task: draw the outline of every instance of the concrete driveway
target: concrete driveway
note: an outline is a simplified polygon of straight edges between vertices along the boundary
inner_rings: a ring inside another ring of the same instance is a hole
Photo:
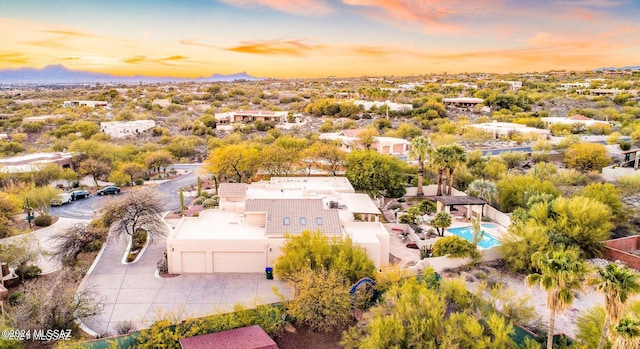
[[[237,302],[251,307],[252,305],[277,302],[281,299],[271,290],[275,285],[284,295],[289,296],[289,288],[283,283],[277,280],[266,280],[265,274],[245,274],[181,275],[169,278],[162,278],[155,275],[156,265],[163,255],[166,245],[165,239],[149,246],[136,263],[126,265],[121,263],[126,247],[126,241],[111,239],[108,243],[80,287],[93,289],[105,302],[104,312],[100,315],[84,322],[90,330],[100,334],[115,334],[115,327],[118,322],[128,320],[133,321],[138,329],[148,328],[161,314],[168,314],[183,319],[225,312],[229,312]]]

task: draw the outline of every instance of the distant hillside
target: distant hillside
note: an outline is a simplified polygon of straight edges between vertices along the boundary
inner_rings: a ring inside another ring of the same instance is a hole
[[[596,71],[608,71],[623,70],[640,71],[640,66],[625,66],[623,67],[608,67],[598,68],[594,70]]]
[[[228,75],[220,74],[214,74],[208,77],[190,78],[164,77],[153,77],[140,75],[130,76],[121,76],[68,69],[62,65],[50,65],[40,69],[30,68],[4,69],[0,70],[0,84],[38,84],[61,83],[122,83],[126,84],[149,83],[186,82],[192,81],[203,82],[235,81],[240,80],[261,80],[244,72]]]

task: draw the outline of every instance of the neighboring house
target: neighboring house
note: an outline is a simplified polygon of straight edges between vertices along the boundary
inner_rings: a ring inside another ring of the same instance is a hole
[[[521,81],[502,81],[500,82],[505,83],[509,85],[511,89],[511,90],[516,91],[522,88],[523,84]]]
[[[86,106],[95,108],[100,107],[107,107],[109,106],[108,102],[104,101],[100,101],[80,100],[72,100],[68,101],[64,101],[63,104],[64,107],[73,107]]]
[[[371,148],[382,154],[399,156],[397,155],[406,155],[410,147],[410,141],[400,138],[392,137],[376,136],[371,146]],[[359,135],[364,129],[348,129],[335,133],[324,133],[320,134],[319,139],[339,142],[342,150],[349,152],[355,149],[363,149],[364,147],[360,141]]]
[[[264,122],[270,122],[280,124],[287,121],[288,112],[280,111],[276,112],[259,110],[241,110],[237,111],[215,114],[216,120],[219,125],[227,125],[233,123],[251,123],[260,120]]]
[[[100,125],[101,131],[108,135],[112,138],[122,138],[127,137],[134,136],[140,133],[155,127],[155,121],[151,120],[136,120],[134,121],[125,121],[105,122],[101,122]]]
[[[0,158],[0,172],[9,173],[13,173],[34,172],[39,170],[42,166],[50,163],[54,163],[58,164],[64,168],[66,167],[70,168],[71,164],[72,154],[64,152],[55,152],[51,153],[36,153],[12,157],[6,158]]]
[[[356,244],[362,246],[378,268],[389,263],[389,234],[379,219],[381,212],[367,195],[356,193],[347,179],[343,177],[274,177],[269,180],[245,184],[224,183],[220,185],[220,207],[216,209],[202,211],[199,217],[183,217],[172,231],[167,240],[167,254],[169,274],[230,272],[239,273],[263,273],[266,267],[273,267],[289,234],[296,235],[305,230],[318,231],[329,237],[349,236]]]
[[[465,108],[472,108],[479,104],[484,103],[484,100],[480,98],[462,97],[457,98],[443,98],[443,103],[446,107]]]
[[[575,115],[568,117],[544,117],[540,119],[548,126],[555,124],[565,124],[576,125],[580,124],[589,127],[598,124],[603,124],[608,125],[608,122],[605,121],[595,120],[582,115]]]
[[[26,117],[22,119],[22,124],[34,123],[41,122],[45,122],[45,123],[56,120],[60,119],[65,118],[65,115],[40,115],[42,116]]]
[[[496,138],[504,136],[508,136],[514,132],[522,134],[535,134],[541,138],[547,138],[551,134],[550,130],[546,129],[541,129],[529,127],[525,125],[512,123],[493,121],[495,122],[489,123],[473,124],[469,125],[469,126],[492,133],[495,139]]]
[[[389,108],[389,111],[410,112],[413,108],[412,104],[403,104],[387,101],[383,102],[379,101],[374,101],[354,100],[353,103],[359,106],[363,106],[364,110],[367,111],[374,107],[378,109],[382,109]]]

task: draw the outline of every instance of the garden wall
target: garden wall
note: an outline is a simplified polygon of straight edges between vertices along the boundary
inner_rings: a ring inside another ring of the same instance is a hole
[[[623,238],[604,241],[602,243],[604,250],[603,257],[610,261],[616,261],[618,260],[622,262],[626,265],[637,270],[640,270],[640,256],[629,253],[633,251],[640,250],[640,236],[637,235]]]

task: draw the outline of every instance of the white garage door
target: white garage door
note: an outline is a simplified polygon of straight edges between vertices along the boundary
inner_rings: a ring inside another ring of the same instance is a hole
[[[182,269],[182,273],[206,273],[206,252],[182,252],[181,255]]]
[[[213,268],[214,272],[245,273],[253,273],[264,272],[265,264],[265,257],[264,252],[213,252]]]

